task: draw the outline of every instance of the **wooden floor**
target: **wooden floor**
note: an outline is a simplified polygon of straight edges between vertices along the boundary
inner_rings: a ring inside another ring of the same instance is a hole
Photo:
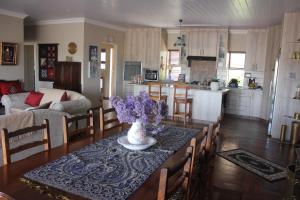
[[[227,200],[240,199],[247,200],[254,199],[252,200],[267,199],[274,200],[282,198],[286,190],[287,180],[282,180],[271,183],[256,175],[218,156],[216,156],[214,160],[214,164],[209,176],[209,186],[206,190],[204,199],[218,199]],[[229,117],[225,117],[221,127],[221,134],[218,151],[229,150],[238,148],[242,148],[272,161],[285,167],[295,160],[295,156],[294,149],[286,145],[281,147],[276,140],[267,137],[267,125],[261,122]],[[198,196],[192,199],[202,199]]]

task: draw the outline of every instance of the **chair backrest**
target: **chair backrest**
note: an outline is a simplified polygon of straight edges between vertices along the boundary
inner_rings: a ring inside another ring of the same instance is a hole
[[[221,121],[220,117],[217,118],[219,119],[215,122],[209,125],[207,141],[206,140],[205,151],[207,152],[211,152],[214,147],[215,147],[217,140],[217,136],[219,135],[220,131],[220,125]]]
[[[174,98],[182,98],[186,100],[187,100],[188,95],[188,91],[190,88],[190,86],[181,84],[174,84]],[[184,91],[184,93],[176,93],[178,92],[177,90],[179,89],[183,89]]]
[[[84,133],[88,136],[95,136],[95,128],[93,123],[94,121],[93,117],[93,113],[94,112],[90,111],[86,114],[78,115],[71,117],[63,116],[64,137],[64,142],[65,144],[69,142],[71,138],[72,138],[77,135]],[[85,120],[86,120],[86,126],[82,128],[79,127],[79,122]],[[74,129],[70,131],[69,124],[74,123],[75,125]]]
[[[190,146],[194,148],[192,159],[192,166],[196,166],[194,165],[200,160],[203,155],[204,157],[205,150],[205,146],[208,134],[208,127],[204,127],[200,133],[195,136],[197,137],[192,138],[190,144]],[[192,167],[192,171],[193,173],[193,169]],[[191,174],[192,176],[192,173]]]
[[[188,194],[189,196],[189,184],[190,176],[192,165],[191,166],[192,162],[193,149],[192,147],[188,147],[186,151],[186,153],[184,157],[173,165],[168,168],[165,168],[161,169],[159,185],[157,200],[163,200],[167,199],[174,194],[180,189],[182,189],[185,194],[185,199],[189,199]],[[169,181],[172,177],[173,182],[175,183],[169,184]],[[179,174],[177,173],[181,173],[181,175]]]
[[[101,138],[105,137],[105,134],[110,131],[118,128],[122,131],[123,129],[123,123],[120,123],[117,117],[117,115],[115,109],[116,108],[108,108],[106,109],[102,107],[100,107],[100,136]]]
[[[151,97],[158,97],[160,101],[161,95],[161,84],[158,82],[150,82],[148,83],[149,95]],[[154,89],[156,90],[153,90]]]
[[[21,129],[11,132],[9,132],[5,127],[1,132],[1,140],[3,156],[3,164],[5,165],[11,163],[11,155],[15,154],[28,149],[42,145],[44,146],[45,151],[50,149],[51,147],[50,137],[49,126],[49,122],[46,118],[41,126],[34,126]],[[28,134],[37,134],[37,130],[38,132],[39,130],[43,130],[43,136],[42,140],[36,140],[32,142],[32,140],[30,143],[24,144],[15,148],[10,148],[10,142],[9,140],[13,138],[20,137],[24,136]]]

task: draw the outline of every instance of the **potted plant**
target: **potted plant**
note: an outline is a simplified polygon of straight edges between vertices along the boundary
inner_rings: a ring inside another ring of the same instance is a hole
[[[215,91],[219,90],[220,86],[219,83],[219,79],[212,79],[210,83],[210,86],[211,90]]]
[[[132,144],[142,144],[145,142],[146,132],[144,126],[149,122],[150,118],[154,117],[155,123],[157,126],[166,115],[167,117],[168,109],[167,104],[163,101],[156,102],[151,99],[147,93],[143,91],[137,96],[129,96],[126,98],[122,98],[118,96],[112,96],[110,99],[111,102],[116,111],[118,119],[121,123],[126,122],[132,125],[127,134],[128,143],[129,142]]]

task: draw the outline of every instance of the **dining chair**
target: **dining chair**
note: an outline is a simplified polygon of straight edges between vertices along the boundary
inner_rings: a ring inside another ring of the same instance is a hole
[[[10,164],[11,162],[11,156],[14,154],[21,152],[25,150],[31,149],[35,147],[43,145],[45,151],[49,150],[51,147],[50,134],[49,127],[49,123],[48,119],[44,119],[44,123],[38,126],[33,126],[21,129],[15,130],[17,131],[9,132],[5,127],[1,132],[1,139],[2,149],[3,165]],[[41,129],[43,132],[42,139],[40,140],[31,141],[14,148],[11,148],[10,140],[14,138],[26,137],[26,135],[31,134],[38,134],[38,133]]]
[[[84,134],[89,137],[93,136],[94,138],[96,131],[93,123],[94,121],[94,117],[93,112],[89,111],[87,114],[77,115],[71,117],[63,116],[64,135],[63,140],[64,138],[64,143],[66,144],[76,137]],[[84,127],[80,127],[78,123],[85,124]],[[69,126],[73,124],[76,126]],[[82,123],[85,122],[86,119],[86,123]]]
[[[192,147],[188,147],[185,156],[183,157],[171,166],[170,167],[161,169],[160,176],[158,192],[157,196],[157,200],[176,199],[184,199],[188,200],[189,198],[189,186],[190,176],[192,165],[192,159],[193,151],[194,151]],[[172,180],[172,185],[170,184],[170,180]]]
[[[162,95],[162,90],[161,92],[162,88],[161,83],[157,82],[149,82],[148,85],[149,95],[152,100],[157,101],[163,101],[167,102],[167,95]]]
[[[221,119],[222,118],[218,117],[217,121],[209,125],[208,134],[207,140],[205,146],[205,152],[207,161],[210,161],[214,156],[217,149],[217,140],[220,133],[220,127]]]
[[[117,117],[117,112],[116,114],[115,108],[106,108],[100,107],[100,137],[103,138],[104,138],[107,133],[110,132],[110,134],[112,130],[117,130],[122,131],[123,129],[123,123],[120,123]]]
[[[190,86],[181,84],[176,84],[174,85],[173,104],[173,120],[174,122],[175,118],[183,118],[184,120],[184,124],[186,124],[186,119],[188,116],[189,121],[192,122],[192,103],[193,99],[189,97],[188,96],[188,92],[190,88]],[[184,106],[184,111],[182,112],[179,111],[180,104],[183,104]],[[178,89],[179,91],[180,89],[184,91],[184,93],[178,93]]]

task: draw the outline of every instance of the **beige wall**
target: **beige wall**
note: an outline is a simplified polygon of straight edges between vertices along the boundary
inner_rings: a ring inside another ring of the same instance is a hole
[[[99,103],[100,95],[100,84],[99,79],[94,79],[88,78],[89,48],[90,45],[94,45],[98,46],[98,50],[100,50],[100,43],[107,43],[108,38],[111,38],[112,40],[111,44],[113,44],[115,48],[116,64],[116,68],[115,73],[112,74],[114,79],[116,80],[116,86],[111,90],[116,91],[116,95],[122,95],[122,91],[123,69],[123,56],[125,32],[119,31],[114,30],[87,23],[85,23],[84,28],[84,79],[84,86],[83,90],[85,95],[92,101],[93,105],[97,105]],[[110,77],[103,78],[106,79]]]
[[[17,43],[18,45],[18,50],[17,65],[0,65],[0,79],[10,80],[14,80],[18,79],[24,81],[24,50],[23,46],[24,42],[24,28],[23,19],[8,16],[0,14],[0,28],[1,26],[0,35],[0,41],[3,42],[10,42]]]
[[[49,43],[58,43],[58,61],[66,61],[66,56],[72,56],[73,61],[81,62],[83,67],[83,53],[84,23],[71,23],[67,24],[54,24],[34,26],[25,26],[25,34],[24,36],[25,42],[33,42],[38,44]],[[38,70],[36,68],[36,90],[40,87],[47,87],[52,88],[52,82],[45,82],[39,81]],[[75,42],[77,45],[77,52],[73,55],[69,54],[68,49],[68,44],[71,42]],[[83,82],[83,70],[82,72],[82,84]],[[35,66],[38,68],[38,61],[36,61],[37,65]]]

